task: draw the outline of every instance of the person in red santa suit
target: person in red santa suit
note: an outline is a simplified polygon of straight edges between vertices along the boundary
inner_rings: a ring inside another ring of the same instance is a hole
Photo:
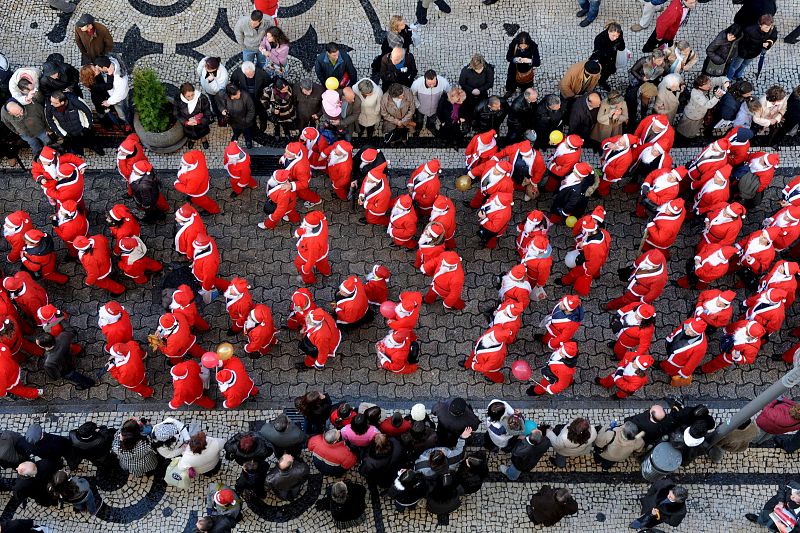
[[[287,320],[287,328],[293,330],[301,330],[305,325],[305,318],[307,314],[317,308],[317,306],[310,292],[306,287],[302,287],[295,290],[291,298],[291,310],[290,315]]]
[[[669,123],[668,116],[661,114],[652,114],[642,119],[634,133],[635,137],[640,140],[636,152],[637,158],[650,147],[657,144],[662,148],[665,153],[669,153],[673,147],[675,136],[675,131]]]
[[[224,292],[225,301],[225,305],[231,321],[231,326],[226,334],[230,335],[234,335],[243,331],[247,318],[254,305],[249,289],[251,288],[246,280],[238,277],[234,277]]]
[[[511,268],[499,281],[497,286],[498,290],[499,301],[503,302],[510,299],[519,303],[523,309],[527,308],[530,302],[532,289],[531,284],[527,278],[527,268],[522,264],[518,264]]]
[[[489,328],[477,341],[470,355],[463,363],[466,369],[475,371],[483,374],[486,380],[492,383],[504,383],[504,377],[502,370],[507,353],[507,344],[512,334],[511,330],[502,325],[497,325]]]
[[[319,171],[325,169],[326,165],[324,159],[323,154],[329,145],[328,141],[322,136],[316,128],[312,127],[307,127],[302,130],[298,140],[303,143],[307,152],[311,169]]]
[[[770,186],[775,174],[775,170],[779,167],[780,161],[780,157],[778,153],[770,153],[760,151],[748,154],[746,162],[750,172],[759,179],[759,185],[755,192],[755,196],[744,200],[751,208],[760,203],[763,197],[763,192]],[[738,191],[738,181],[736,190]]]
[[[85,171],[87,166],[84,160],[80,157],[71,153],[66,153],[60,154],[56,150],[49,146],[45,146],[40,153],[38,157],[32,163],[31,169],[33,178],[44,190],[43,179],[50,179],[55,180],[58,176],[58,168],[60,164],[72,164],[81,172]],[[52,201],[50,205],[56,205]]]
[[[492,160],[479,168],[483,171],[478,175],[480,178],[480,185],[471,201],[467,202],[465,200],[464,204],[475,209],[479,208],[486,202],[488,198],[496,194],[504,194],[513,195],[514,185],[510,173],[512,169],[511,164],[507,161],[496,162]]]
[[[415,258],[414,267],[427,276],[431,276],[434,274],[439,258],[446,248],[445,241],[445,227],[440,223],[435,221],[429,223],[424,229],[418,241],[418,247]]]
[[[87,286],[94,286],[106,290],[115,295],[119,295],[126,291],[125,287],[111,278],[112,265],[111,260],[111,253],[108,240],[105,236],[97,234],[90,237],[79,236],[74,239],[73,244],[79,252],[79,259],[86,273],[84,281]]]
[[[207,233],[206,227],[198,212],[190,204],[186,203],[175,212],[176,230],[174,239],[176,251],[191,261],[194,256],[194,249],[192,245],[193,241],[198,235]]]
[[[607,230],[599,228],[596,222],[591,219],[582,223],[583,235],[576,248],[579,252],[579,260],[575,263],[581,262],[571,269],[569,273],[562,278],[554,280],[556,284],[561,286],[572,285],[577,293],[582,296],[588,296],[593,280],[599,277],[603,266],[607,260],[611,244],[611,237]]]
[[[210,326],[200,314],[195,299],[195,295],[191,288],[185,284],[181,284],[172,294],[169,306],[170,311],[174,314],[181,314],[186,320],[192,330],[196,332],[206,332],[210,330]]]
[[[715,176],[704,183],[697,192],[694,200],[693,209],[694,213],[699,216],[706,215],[717,208],[725,205],[730,197],[730,181],[725,175],[718,171]],[[698,182],[693,182],[692,187],[694,187]],[[726,165],[725,169],[731,169]]]
[[[522,258],[525,256],[528,247],[536,235],[543,235],[546,237],[551,224],[542,211],[538,210],[531,210],[528,214],[524,222],[517,225],[516,228],[518,235],[515,242],[518,255]]]
[[[631,180],[627,184],[623,186],[623,191],[631,194],[639,192],[642,184],[644,180],[648,175],[657,170],[669,171],[673,166],[673,161],[669,153],[664,151],[660,144],[652,144],[647,148],[639,153],[638,158],[634,155],[634,161],[630,169]]]
[[[414,239],[416,232],[418,220],[411,195],[405,194],[398,197],[395,201],[390,214],[387,233],[392,239],[395,246],[403,247],[413,251],[417,245]]]
[[[363,181],[358,198],[358,204],[364,207],[365,211],[365,215],[358,220],[362,224],[371,224],[387,226],[389,222],[388,212],[391,205],[392,192],[386,172],[387,162],[382,164],[370,170]]]
[[[705,245],[712,244],[733,245],[736,241],[743,224],[743,220],[746,215],[746,208],[737,202],[729,204],[722,204],[707,213],[705,219],[705,225],[701,239],[697,246],[697,252]]]
[[[399,294],[399,302],[395,305],[393,318],[387,318],[387,326],[394,331],[409,330],[411,340],[415,342],[417,338],[414,331],[418,321],[423,299],[421,293],[414,291],[406,291]]]
[[[199,208],[211,214],[219,214],[221,211],[218,205],[208,194],[210,187],[210,177],[205,156],[200,150],[190,150],[183,154],[181,161],[181,166],[177,174],[177,178],[174,182],[175,189],[179,192],[187,195],[190,202]]]
[[[474,135],[468,144],[465,151],[465,160],[466,170],[469,171],[485,163],[495,156],[498,150],[497,143],[497,134],[495,130],[491,130]]]
[[[764,228],[780,228],[773,240],[773,245],[777,253],[790,248],[800,237],[800,206],[789,205],[780,209],[771,217],[766,218],[763,222]]]
[[[612,184],[616,183],[622,180],[628,172],[635,160],[635,152],[639,139],[629,133],[606,138],[601,145],[602,152],[601,157],[601,168],[603,172],[600,183],[595,192],[598,197],[605,197],[610,193]]]
[[[21,261],[21,253],[24,246],[24,235],[29,230],[34,229],[34,226],[28,213],[20,210],[11,213],[5,217],[3,229],[3,235],[11,248],[7,256],[7,260],[12,263]]]
[[[715,289],[709,289],[700,293],[693,314],[693,316],[703,319],[708,325],[707,331],[710,333],[719,328],[727,326],[731,321],[733,310],[732,304],[736,295],[735,291],[729,290],[723,291]]]
[[[681,166],[671,170],[668,168],[654,170],[648,174],[641,186],[639,202],[637,204],[635,215],[640,218],[646,218],[648,214],[652,215],[656,213],[661,206],[679,197],[682,181],[686,176],[686,167]]]
[[[152,166],[147,159],[134,164],[130,177],[130,185],[133,198],[137,206],[144,211],[143,221],[148,223],[158,221],[163,221],[166,217],[166,213],[170,210],[170,206],[161,190],[161,183]]]
[[[539,196],[539,186],[546,170],[545,162],[540,152],[532,147],[530,141],[526,140],[518,143],[509,145],[495,155],[493,159],[506,160],[511,164],[511,177],[516,189],[525,191],[524,201],[529,201]]]
[[[231,198],[241,194],[245,188],[257,189],[259,183],[252,177],[251,170],[251,160],[249,154],[240,148],[237,141],[231,141],[225,150],[223,164],[229,176],[232,190],[231,194]]]
[[[178,409],[184,405],[196,405],[205,409],[212,409],[216,406],[214,400],[205,395],[204,376],[208,376],[208,369],[202,369],[198,363],[191,360],[176,363],[171,369],[170,372],[173,384],[173,396],[168,405],[170,409]]]
[[[798,287],[798,280],[797,278],[800,273],[800,266],[797,262],[793,262],[779,259],[759,281],[758,289],[759,293],[771,288],[784,290],[786,297],[786,308],[790,308],[795,300]]]
[[[320,308],[316,308],[307,313],[305,317],[304,336],[300,343],[300,351],[306,355],[304,360],[295,366],[300,370],[307,370],[311,369],[322,370],[330,357],[334,357],[341,341],[341,332],[337,327],[332,316]]]
[[[64,321],[68,319],[68,314],[51,304],[47,304],[37,310],[36,317],[36,325],[41,328],[44,332],[56,337],[64,332]],[[71,343],[70,348],[70,352],[73,356],[77,356],[84,351],[82,346],[77,343]],[[31,347],[39,348],[34,342]],[[20,323],[18,317],[14,317],[18,324]]]
[[[255,384],[248,374],[244,365],[240,359],[236,357],[232,357],[219,363],[220,367],[216,374],[216,380],[220,391],[224,398],[223,407],[227,409],[233,409],[239,407],[246,399],[257,397],[259,389]]]
[[[638,354],[649,354],[653,335],[655,330],[654,322],[656,313],[654,308],[651,304],[645,303],[633,302],[618,310],[617,315],[612,321],[611,328],[617,337],[617,341],[609,341],[608,346],[613,348],[614,353],[618,359],[622,360],[629,351]]]
[[[676,284],[680,287],[685,288],[706,289],[709,284],[727,274],[729,269],[733,263],[733,259],[739,252],[738,247],[718,244],[709,244],[700,249],[692,260],[686,262],[686,274],[677,280]]]
[[[366,276],[365,291],[370,305],[380,305],[388,299],[388,284],[391,274],[388,268],[377,263]]]
[[[417,371],[418,366],[417,362],[419,358],[419,344],[412,338],[413,332],[409,329],[392,330],[380,341],[375,345],[378,357],[378,366],[384,369],[397,374],[412,374]]]
[[[244,331],[248,338],[248,342],[245,346],[245,352],[249,354],[253,358],[268,355],[272,347],[278,343],[277,336],[277,331],[275,326],[271,309],[266,304],[256,304],[248,314],[247,318],[244,325]]]
[[[558,302],[549,315],[542,320],[540,325],[545,328],[545,334],[535,334],[534,339],[548,346],[551,350],[555,350],[562,344],[570,341],[580,326],[584,317],[584,310],[581,304],[580,298],[576,295],[566,295]]]
[[[510,331],[507,344],[512,344],[516,341],[517,335],[522,325],[521,317],[525,307],[519,302],[510,298],[501,302],[495,310],[489,324],[489,328],[501,325]]]
[[[746,161],[750,148],[750,140],[753,136],[752,130],[741,126],[734,126],[723,138],[729,142],[730,147],[728,157],[728,164],[734,167],[741,165]]]
[[[114,240],[113,251],[114,255],[120,255],[121,252],[119,244],[121,239],[134,236],[139,237],[141,234],[141,229],[138,221],[126,206],[122,204],[115,204],[106,216],[106,220]]]
[[[290,174],[290,182],[283,187],[290,189],[296,193],[298,198],[304,200],[304,207],[310,208],[320,204],[322,201],[318,194],[310,189],[311,169],[308,152],[301,142],[291,142],[286,147],[284,153],[279,162]]]
[[[744,305],[746,307],[745,318],[751,321],[756,321],[762,325],[767,335],[771,335],[780,330],[785,318],[785,307],[786,295],[785,291],[776,288],[772,288],[752,295],[745,300]]]
[[[24,384],[20,366],[11,356],[10,351],[5,345],[0,344],[0,397],[4,397],[9,394],[28,400],[34,400],[44,395],[44,389],[30,387]]]
[[[547,163],[548,177],[544,185],[544,189],[548,192],[554,192],[559,189],[562,179],[566,176],[571,173],[576,164],[581,161],[581,149],[584,143],[583,139],[577,135],[572,134],[567,136],[556,148],[552,156],[548,159]]]
[[[112,346],[119,343],[126,343],[133,340],[133,330],[129,312],[121,305],[115,301],[110,301],[99,307],[98,316],[98,324],[106,341],[104,348],[105,352],[109,353]]]
[[[461,258],[456,252],[448,251],[444,251],[439,257],[430,287],[424,298],[425,304],[431,304],[436,300],[437,296],[442,298],[445,309],[454,309],[459,310],[464,309],[465,304],[461,297],[464,281],[464,271]]]
[[[499,238],[505,234],[512,216],[513,195],[505,193],[495,193],[487,199],[478,211],[479,228],[478,235],[484,248],[491,249],[495,249]]]
[[[68,253],[68,260],[77,260],[78,252],[71,243],[78,236],[87,236],[89,228],[88,222],[85,216],[80,213],[75,202],[71,200],[68,200],[63,203],[58,205],[57,213],[51,217],[52,224],[55,232],[64,243]]]
[[[783,208],[789,205],[800,205],[800,175],[796,176],[782,189],[781,194],[780,204]]]
[[[440,173],[440,163],[438,159],[433,159],[415,168],[409,179],[407,185],[408,191],[412,198],[414,203],[414,207],[422,214],[429,215],[436,199],[439,195],[441,186],[439,177]]]
[[[62,285],[68,281],[69,277],[59,272],[58,269],[57,257],[54,248],[54,243],[52,237],[36,229],[30,229],[24,234],[25,246],[21,253],[21,258],[22,268],[30,273],[37,279],[43,279],[52,281],[57,284]]]
[[[456,245],[454,238],[456,227],[456,210],[454,202],[447,196],[439,194],[435,199],[430,214],[429,222],[435,222],[441,224],[444,229],[444,243],[445,249],[450,250],[455,249]]]
[[[729,271],[737,273],[742,279],[745,284],[755,285],[754,277],[759,276],[768,270],[775,258],[776,252],[772,242],[780,232],[780,228],[770,228],[755,231],[735,245],[739,251],[737,262],[731,264]]]
[[[654,363],[653,357],[648,354],[638,354],[634,352],[629,352],[624,355],[616,369],[610,374],[603,378],[596,378],[596,383],[607,389],[617,389],[612,395],[612,399],[623,399],[632,395],[648,383],[647,371]]]
[[[370,322],[374,319],[374,311],[369,307],[369,303],[364,285],[356,275],[351,275],[341,283],[335,296],[334,309],[333,316],[339,329],[343,331],[350,331]]]
[[[696,182],[705,183],[709,179],[719,170],[726,166],[730,166],[728,163],[728,157],[730,146],[729,140],[722,138],[711,143],[695,158],[687,165],[688,176],[692,182]]]
[[[48,304],[48,296],[44,288],[39,285],[26,271],[20,271],[11,276],[4,278],[2,284],[4,289],[8,292],[8,296],[19,311],[29,323],[36,323],[37,314],[38,309]],[[14,315],[7,309],[5,314]]]
[[[550,275],[553,261],[552,254],[552,248],[546,234],[537,234],[530,243],[525,254],[522,259],[522,263],[526,269],[527,278],[532,287],[532,291],[536,293],[536,299],[540,300],[546,297],[544,287]]]
[[[331,274],[331,268],[328,258],[329,245],[328,240],[328,223],[322,211],[313,211],[305,215],[300,226],[295,232],[297,240],[296,246],[298,253],[294,260],[294,264],[300,275],[302,282],[306,284],[312,284],[316,282],[315,270],[325,277]]]
[[[323,155],[326,167],[325,172],[331,180],[334,193],[340,200],[346,200],[350,189],[351,178],[353,173],[353,156],[352,158],[353,147],[350,143],[344,140],[339,140],[330,145],[324,150]]]
[[[689,317],[680,324],[671,334],[666,337],[666,353],[668,358],[660,363],[660,367],[667,375],[671,376],[671,385],[675,387],[687,386],[691,384],[694,371],[705,356],[707,349],[707,339],[705,333],[708,324],[702,319],[695,317]]]
[[[153,273],[159,272],[163,269],[163,265],[159,261],[145,256],[148,250],[141,238],[137,236],[124,238],[119,241],[121,254],[118,264],[118,268],[127,276],[133,280],[136,284],[142,284],[147,283]]]
[[[155,391],[148,385],[145,366],[143,361],[144,353],[138,343],[133,340],[114,344],[110,349],[110,355],[106,369],[119,384],[144,398],[150,398]]]
[[[530,396],[555,395],[567,389],[573,382],[577,364],[577,343],[570,341],[555,348],[548,361],[545,367],[542,368],[542,378],[534,385],[529,386],[526,390],[526,394]]]
[[[19,324],[23,333],[27,335],[34,333],[34,329],[32,324],[37,325],[39,321],[38,315],[33,315],[31,324],[26,320],[24,320],[17,307],[12,300],[9,294],[4,287],[0,287],[0,316],[10,316]],[[47,297],[45,294],[45,300]]]
[[[677,198],[659,207],[653,219],[646,226],[642,241],[641,249],[643,252],[656,249],[660,250],[667,259],[669,256],[669,250],[676,240],[686,216],[685,204],[683,198]]]
[[[206,234],[199,234],[195,239],[192,244],[194,248],[194,255],[192,265],[192,273],[201,286],[200,293],[208,304],[215,296],[214,291],[224,292],[229,286],[229,281],[218,276],[220,261],[220,254],[215,239]]]
[[[739,320],[726,327],[725,332],[719,343],[724,351],[708,362],[702,365],[700,369],[701,373],[708,374],[724,369],[734,364],[739,365],[752,364],[755,360],[762,345],[762,339],[765,335],[765,331],[762,325],[755,321]]]
[[[15,319],[10,316],[4,316],[0,318],[0,342],[9,348],[15,361],[21,364],[26,360],[26,356],[40,357],[44,354],[44,350],[35,343],[24,338],[20,325]]]
[[[139,137],[134,133],[130,133],[123,141],[118,148],[116,160],[117,170],[124,179],[126,183],[128,196],[133,196],[130,184],[130,178],[133,167],[137,162],[147,160],[144,149]]]
[[[628,280],[626,291],[623,295],[609,302],[603,307],[607,310],[615,310],[620,309],[631,303],[640,302],[652,304],[662,293],[669,278],[666,259],[660,250],[654,249],[642,253],[634,262]]]
[[[178,364],[186,356],[192,357],[200,359],[206,351],[197,343],[197,339],[192,333],[188,322],[183,314],[179,313],[165,313],[159,319],[159,325],[156,331],[156,336],[164,341],[158,345],[159,350],[164,354],[172,365]]]
[[[274,171],[267,184],[267,195],[264,210],[267,215],[265,221],[258,223],[258,228],[266,230],[271,230],[275,228],[281,220],[287,220],[292,223],[296,223],[300,221],[300,216],[296,209],[297,201],[297,194],[290,188],[286,188],[284,185],[289,183],[289,171],[279,169]]]
[[[576,244],[582,239],[584,232],[584,224],[596,223],[599,229],[606,229],[605,219],[606,215],[606,210],[602,205],[598,205],[590,212],[580,217],[572,228],[571,232]]]
[[[50,201],[51,205],[56,205],[67,200],[74,200],[82,213],[86,212],[85,203],[83,199],[84,189],[84,178],[83,167],[77,165],[73,163],[65,163],[61,162],[58,167],[58,171],[55,178],[51,178],[46,175],[42,178],[41,185]]]

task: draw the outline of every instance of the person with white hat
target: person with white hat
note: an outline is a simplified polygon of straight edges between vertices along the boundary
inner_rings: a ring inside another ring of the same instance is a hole
[[[653,357],[646,353],[642,354],[638,354],[635,352],[628,352],[620,361],[617,367],[607,376],[603,378],[596,378],[596,382],[603,387],[607,389],[618,389],[612,393],[612,399],[623,399],[633,394],[648,383],[647,371],[654,363]]]

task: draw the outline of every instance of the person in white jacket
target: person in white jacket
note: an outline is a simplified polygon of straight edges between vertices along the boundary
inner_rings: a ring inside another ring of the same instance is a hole
[[[108,98],[102,102],[102,107],[107,108],[114,107],[120,119],[129,125],[132,119],[128,102],[129,88],[129,78],[127,70],[121,60],[113,56],[100,56],[95,61],[95,66],[99,68],[104,78],[112,77],[112,87],[108,92]]]
[[[592,450],[592,446],[597,437],[597,431],[585,418],[575,418],[568,426],[563,426],[557,434],[547,426],[543,426],[542,429],[546,429],[546,436],[550,441],[555,453],[554,457],[550,458],[550,462],[555,466],[559,468],[566,468],[566,457],[576,457],[589,454]]]
[[[202,92],[208,96],[214,113],[219,119],[220,115],[218,106],[216,102],[216,96],[219,92],[224,90],[229,80],[229,74],[226,68],[221,62],[221,57],[204,57],[199,63],[197,69],[197,73]]]
[[[358,119],[359,133],[361,136],[374,137],[376,129],[381,120],[381,103],[383,95],[382,89],[369,78],[364,78],[356,84],[354,91],[361,100],[361,112]]]
[[[411,84],[411,91],[414,96],[416,105],[415,120],[417,127],[414,135],[418,137],[424,126],[434,135],[436,134],[438,129],[436,125],[438,103],[442,96],[447,94],[450,89],[450,84],[447,79],[439,75],[434,70],[430,69],[425,72],[424,76],[418,78]]]
[[[24,106],[30,104],[33,100],[39,89],[39,79],[41,75],[40,69],[33,67],[24,67],[16,70],[13,74],[9,81],[9,90],[12,98],[20,104]]]
[[[221,459],[221,452],[223,452],[225,440],[213,437],[207,437],[204,432],[200,432],[190,438],[188,446],[184,451],[177,468],[184,470],[191,468],[198,474],[206,474],[216,470],[220,463]]]

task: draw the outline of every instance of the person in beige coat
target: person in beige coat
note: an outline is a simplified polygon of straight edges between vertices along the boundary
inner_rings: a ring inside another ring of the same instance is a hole
[[[361,99],[360,113],[357,121],[359,133],[363,136],[370,137],[374,137],[376,128],[381,123],[381,104],[383,96],[383,92],[381,88],[370,79],[364,78],[357,83],[354,89],[356,96]]]
[[[608,424],[599,432],[594,444],[595,448],[594,453],[595,460],[604,470],[608,470],[616,463],[626,462],[631,455],[643,451],[645,446],[643,438],[645,433],[639,430],[635,423],[628,421],[621,426]]]
[[[392,142],[396,140],[401,140],[414,130],[415,125],[413,121],[415,110],[414,98],[409,88],[395,83],[388,88],[381,101],[381,116],[384,122],[383,127],[385,142]]]
[[[601,142],[610,137],[622,134],[624,125],[628,122],[629,118],[627,105],[622,95],[617,90],[612,90],[601,103],[597,117],[597,121],[591,133],[591,138],[597,142]]]
[[[558,468],[566,468],[566,457],[576,457],[589,454],[592,448],[592,445],[597,437],[597,430],[584,418],[575,418],[568,426],[563,426],[557,435],[553,430],[546,426],[546,436],[550,441],[556,456],[551,458],[550,462]]]
[[[691,93],[690,100],[685,107],[683,116],[676,127],[676,132],[685,137],[691,139],[703,133],[704,119],[707,111],[712,109],[725,94],[730,83],[725,76],[711,78],[702,74],[695,79]]]
[[[665,60],[666,72],[677,74],[682,74],[692,68],[698,60],[698,56],[687,41],[680,40],[666,50],[666,56]]]
[[[776,85],[769,88],[765,94],[758,100],[762,108],[753,113],[752,121],[760,127],[756,130],[764,129],[766,134],[773,126],[778,125],[782,121],[787,109],[788,96],[782,87]]]
[[[747,450],[753,441],[758,437],[759,429],[757,425],[751,420],[747,420],[746,422],[736,428],[710,449],[708,455],[711,460],[716,463],[721,462],[725,453],[741,453]]]
[[[600,64],[593,59],[588,61],[582,61],[574,64],[566,71],[559,83],[561,95],[564,99],[572,100],[579,96],[587,94],[593,91],[598,84],[600,79],[601,69]]]
[[[682,77],[678,74],[669,74],[663,78],[658,87],[658,92],[655,103],[654,113],[662,114],[668,117],[670,124],[673,124],[679,105],[679,96],[683,90],[684,84]]]

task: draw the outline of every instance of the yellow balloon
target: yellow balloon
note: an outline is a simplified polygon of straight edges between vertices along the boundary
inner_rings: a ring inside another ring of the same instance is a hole
[[[457,178],[456,177],[455,186],[459,191],[463,192],[468,190],[472,187],[472,182],[471,178],[467,175],[462,175]]]
[[[556,145],[562,142],[564,137],[563,133],[558,130],[554,130],[550,133],[549,137],[549,141],[550,145]]]
[[[577,218],[571,215],[566,218],[565,223],[567,227],[572,228],[574,227],[577,222]]]
[[[336,91],[339,87],[339,82],[337,78],[334,77],[330,77],[326,79],[325,84],[326,89]]]
[[[227,342],[223,342],[218,345],[216,351],[218,356],[221,361],[225,361],[231,358],[234,354],[234,348],[232,344]]]

